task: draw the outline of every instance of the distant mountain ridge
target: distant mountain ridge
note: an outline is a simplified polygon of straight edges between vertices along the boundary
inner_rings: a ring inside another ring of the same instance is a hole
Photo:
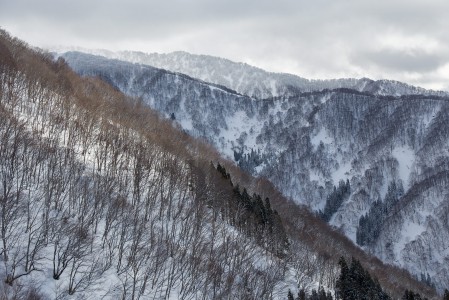
[[[115,52],[104,50],[92,50],[80,49],[81,52],[97,55],[129,62],[142,64],[185,74],[204,81],[225,86],[242,94],[259,99],[275,97],[287,97],[306,92],[320,91],[326,89],[348,88],[361,92],[366,92],[376,95],[390,95],[394,96],[409,95],[428,95],[447,96],[448,92],[428,90],[392,80],[372,80],[368,78],[355,79],[349,78],[322,80],[311,80],[293,74],[271,72],[243,63],[234,62],[227,59],[213,56],[192,54],[182,51],[178,51],[165,54],[130,51],[123,51]]]

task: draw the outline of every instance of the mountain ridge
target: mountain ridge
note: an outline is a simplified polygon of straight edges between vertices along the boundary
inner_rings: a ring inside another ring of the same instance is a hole
[[[99,55],[109,58],[113,58],[134,63],[139,63],[186,74],[194,78],[226,86],[242,94],[260,99],[281,96],[293,96],[303,92],[319,91],[325,89],[347,88],[379,95],[391,95],[416,94],[447,96],[449,92],[428,90],[419,87],[415,87],[398,81],[381,79],[382,80],[372,80],[368,78],[347,78],[322,80],[316,79],[307,79],[294,74],[269,72],[245,63],[234,62],[228,59],[207,55],[190,54],[184,51],[177,51],[165,54],[155,53],[148,54],[143,52],[129,51],[114,52],[105,50],[96,50],[78,49],[82,52]],[[59,49],[57,53],[63,53],[65,49]]]
[[[439,186],[428,171],[446,167],[443,149],[449,139],[447,119],[449,108],[447,98],[436,95],[419,95],[385,96],[345,89],[326,90],[285,97],[257,100],[232,94],[225,95],[206,86],[199,87],[195,81],[181,81],[171,76],[152,82],[154,75],[139,71],[139,66],[123,62],[119,66],[104,64],[96,68],[94,56],[82,55],[76,60],[66,57],[68,62],[78,73],[89,76],[102,74],[119,86],[123,92],[138,97],[168,118],[172,115],[174,120],[187,132],[207,139],[229,158],[233,159],[244,169],[255,175],[267,176],[285,196],[318,212],[324,208],[333,190],[333,186],[338,186],[340,180],[350,180],[352,194],[340,204],[330,218],[330,224],[343,231],[356,243],[356,232],[367,235],[359,221],[377,201],[384,202],[390,184],[403,185],[406,196],[410,188],[416,187],[418,197],[405,197],[401,194],[394,201],[398,203],[412,199],[414,204],[403,210],[401,219],[386,219],[377,225],[392,229],[375,236],[375,243],[364,247],[387,262],[405,267],[418,276],[423,273],[429,273],[440,290],[447,285],[445,258],[449,254],[441,250],[447,247],[445,240],[433,240],[427,250],[432,262],[426,260],[419,249],[430,241],[428,236],[437,226],[442,236],[449,236],[443,216],[437,213],[446,209],[443,191],[446,183]],[[422,201],[428,198],[426,190],[419,187],[426,182],[430,183],[432,193],[437,193],[432,202],[421,206]],[[412,235],[407,230],[407,224],[415,228],[422,226],[423,230]],[[428,221],[414,212],[417,207],[429,215]],[[387,224],[398,224],[395,228]]]
[[[386,265],[362,251],[311,213],[285,199],[270,182],[247,175],[232,163],[221,158],[212,147],[192,138],[177,128],[174,121],[161,118],[158,113],[143,104],[143,99],[129,98],[98,77],[107,75],[83,78],[74,73],[62,59],[56,60],[0,30],[0,132],[3,142],[0,148],[1,196],[2,250],[0,257],[0,290],[5,297],[24,299],[102,299],[191,298],[284,299],[289,289],[299,290],[298,284],[309,293],[318,287],[334,290],[339,271],[337,262],[340,255],[349,260],[351,254],[373,273],[389,293],[398,299],[406,290],[413,289],[432,299],[437,299],[435,291],[414,279],[405,271]],[[152,84],[158,90],[168,78],[171,87],[188,83],[186,79],[154,71]],[[279,219],[284,214],[289,217],[284,226],[290,243],[286,251]],[[137,80],[129,77],[122,67],[113,79]],[[213,98],[226,93],[207,86]],[[201,95],[203,83],[192,88]],[[271,199],[260,206],[262,196]],[[161,101],[167,90],[159,91]],[[260,216],[266,226],[260,226]]]

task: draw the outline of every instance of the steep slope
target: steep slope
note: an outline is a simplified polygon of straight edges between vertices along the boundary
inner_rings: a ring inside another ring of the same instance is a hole
[[[283,96],[291,96],[306,92],[320,91],[325,89],[348,88],[363,92],[380,95],[395,95],[393,96],[418,94],[435,95],[447,95],[447,93],[428,90],[408,85],[400,82],[388,80],[380,80],[374,81],[368,78],[356,79],[309,80],[292,74],[268,72],[259,68],[243,63],[238,63],[222,58],[205,55],[196,55],[181,51],[164,54],[153,53],[149,54],[130,51],[114,52],[103,50],[85,50],[89,53],[129,62],[142,64],[185,74],[204,81],[225,86],[242,94],[260,99]]]
[[[159,120],[156,114],[98,80],[81,80],[61,61],[53,63],[50,58],[29,49],[22,43],[1,32],[0,46],[2,61],[0,72],[0,136],[2,141],[0,150],[1,256],[0,272],[2,279],[0,289],[6,299],[103,299],[258,298],[265,299],[276,293],[285,278],[282,269],[286,261],[278,257],[285,251],[271,233],[269,247],[252,237],[251,213],[245,214],[245,223],[241,224],[240,216],[231,213],[234,190],[209,163],[219,156],[173,127],[171,123]],[[282,224],[273,221],[272,230],[278,234]]]
[[[353,240],[387,262],[405,267],[418,277],[428,273],[439,290],[448,286],[448,238],[446,185],[448,133],[448,99],[443,97],[415,95],[403,96],[382,96],[345,89],[308,93],[286,99],[274,99],[258,100],[239,95],[233,92],[183,75],[149,67],[77,53],[68,53],[64,57],[79,74],[99,76],[128,94],[139,97],[147,104],[175,120],[189,133],[209,139],[223,154],[236,160],[241,167],[254,174],[267,177],[289,198],[322,213],[326,219]],[[377,220],[375,232],[366,232],[361,217],[372,218],[378,210],[382,207],[383,217]],[[348,181],[349,194],[339,194],[341,180]],[[433,234],[438,231],[438,238]]]
[[[0,260],[1,294],[8,299],[248,299],[284,299],[288,288],[296,289],[299,284],[308,290],[318,285],[333,290],[339,271],[336,263],[341,256],[355,256],[374,274],[389,293],[397,298],[407,289],[419,291],[430,298],[435,297],[434,291],[417,282],[405,272],[382,264],[361,251],[306,210],[286,200],[266,181],[247,176],[229,162],[223,161],[232,176],[222,166],[210,164],[222,159],[211,148],[174,128],[173,122],[161,120],[156,113],[135,99],[129,98],[96,78],[79,78],[60,60],[54,62],[50,56],[32,49],[0,30],[0,176],[1,244]],[[155,83],[171,75],[179,80],[193,80],[184,76],[152,70],[161,75],[153,78]],[[241,96],[214,86],[207,88],[223,96],[229,94],[241,101]]]

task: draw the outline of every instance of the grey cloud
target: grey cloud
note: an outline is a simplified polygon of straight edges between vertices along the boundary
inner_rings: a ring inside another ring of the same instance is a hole
[[[449,36],[446,31],[449,26],[449,20],[446,16],[449,6],[447,0],[400,0],[396,1],[324,0],[309,1],[305,0],[247,0],[173,0],[169,1],[127,0],[87,0],[69,1],[43,0],[39,1],[29,0],[0,1],[0,26],[13,29],[15,34],[40,46],[78,43],[74,46],[98,45],[104,48],[122,48],[124,44],[136,50],[161,52],[179,50],[222,56],[239,61],[247,61],[270,70],[294,72],[305,77],[359,77],[363,76],[402,79],[404,74],[410,72],[430,72],[448,60],[443,54],[449,47]],[[429,54],[423,50],[404,53],[393,50],[372,51],[368,46],[376,42],[376,37],[391,32],[406,37],[423,36],[435,41],[438,49]]]
[[[436,54],[429,54],[422,50],[411,50],[403,51],[388,49],[374,52],[360,53],[353,58],[355,63],[362,65],[374,64],[379,68],[387,69],[395,71],[416,72],[421,73],[434,71],[449,61],[448,59]]]

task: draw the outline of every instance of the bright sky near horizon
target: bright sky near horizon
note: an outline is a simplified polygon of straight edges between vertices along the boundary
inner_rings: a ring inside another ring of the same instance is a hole
[[[374,79],[393,79],[432,89],[449,90],[449,0],[316,0],[312,1],[298,0],[243,0],[169,0],[165,1],[141,0],[79,0],[75,1],[59,0],[0,0],[0,27],[31,45],[48,49],[58,46],[116,50],[131,50],[163,53],[181,50],[197,54],[208,54],[254,65],[270,71],[291,73],[308,78],[368,77]]]

